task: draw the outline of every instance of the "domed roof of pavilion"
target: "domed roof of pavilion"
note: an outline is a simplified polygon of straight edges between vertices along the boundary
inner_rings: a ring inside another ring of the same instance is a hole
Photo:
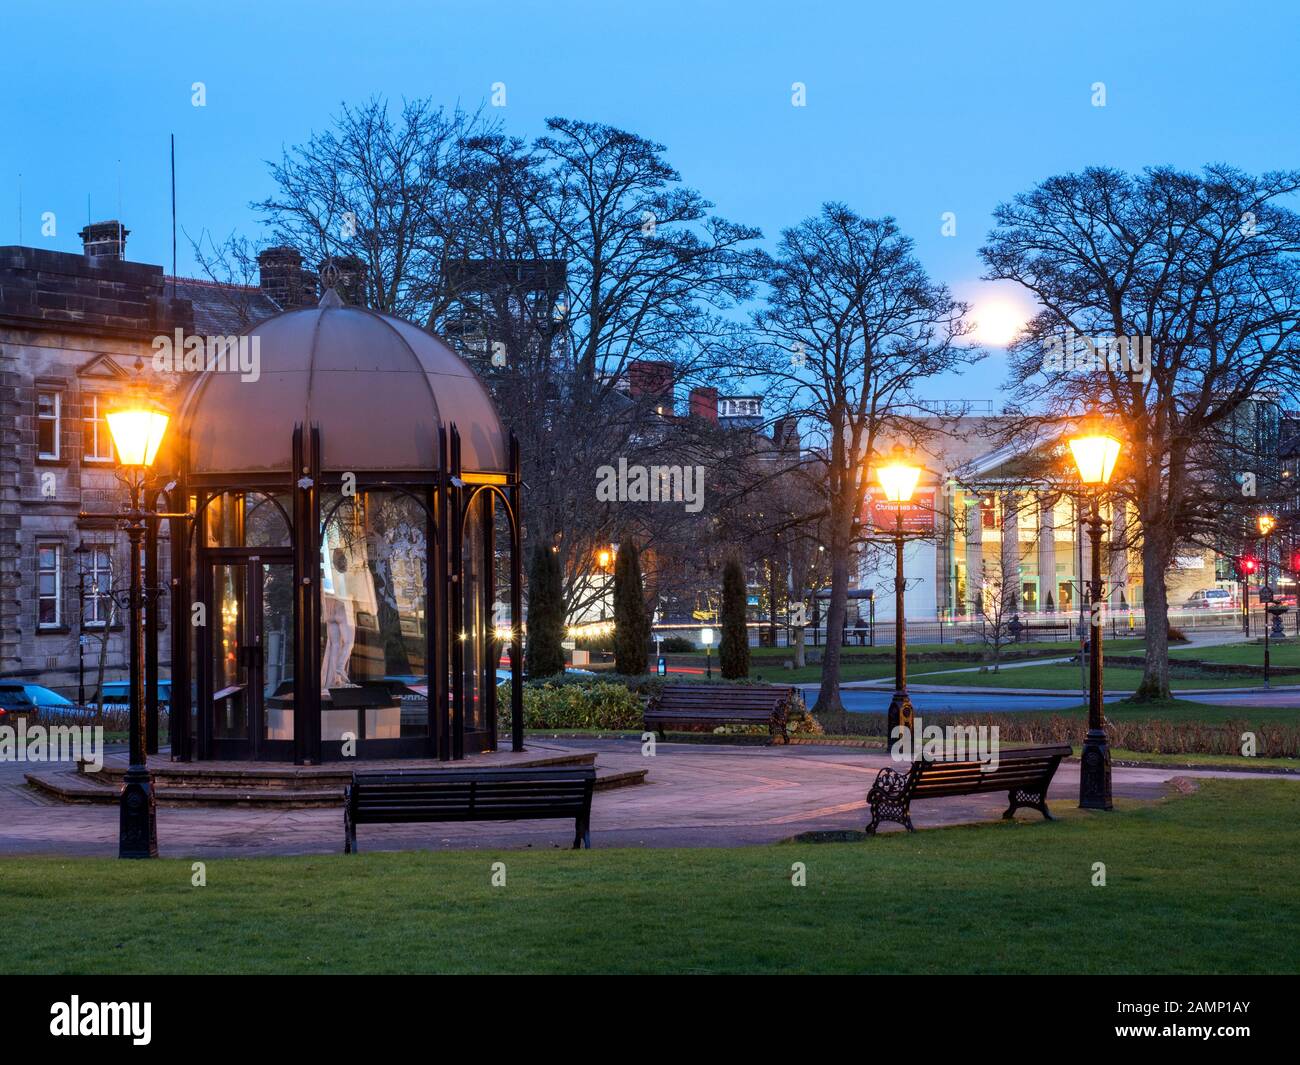
[[[396,316],[344,304],[331,287],[316,307],[288,311],[258,322],[242,334],[258,342],[259,372],[254,381],[228,369],[207,369],[189,392],[181,418],[189,441],[188,469],[195,474],[291,472],[293,427],[319,425],[323,471],[431,471],[443,468],[438,451],[438,428],[455,425],[461,437],[461,466],[464,471],[509,472],[509,442],[490,396],[475,372],[438,337]]]

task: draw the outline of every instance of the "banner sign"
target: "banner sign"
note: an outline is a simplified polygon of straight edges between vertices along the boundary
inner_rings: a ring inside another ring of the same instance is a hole
[[[936,527],[935,514],[935,490],[916,490],[911,501],[902,505],[902,527],[905,533],[933,533]],[[863,524],[869,529],[886,534],[897,532],[899,505],[886,501],[880,488],[870,488],[865,502]]]

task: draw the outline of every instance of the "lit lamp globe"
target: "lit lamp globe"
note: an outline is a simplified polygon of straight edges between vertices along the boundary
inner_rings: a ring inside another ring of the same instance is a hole
[[[714,636],[714,632],[712,628],[703,628],[700,635],[702,644],[706,647],[710,647],[713,643]]]
[[[877,468],[877,474],[887,502],[898,504],[910,502],[922,472],[921,467],[908,462],[906,454],[899,445],[895,445],[890,454],[888,464]]]
[[[1276,525],[1276,520],[1272,515],[1266,514],[1258,515],[1257,524],[1259,531],[1262,536],[1268,536]]]
[[[124,406],[106,412],[106,418],[120,464],[125,467],[146,468],[152,465],[159,449],[169,421],[169,415],[147,401],[136,398]]]
[[[1121,447],[1120,441],[1097,427],[1090,427],[1079,435],[1070,439],[1069,444],[1081,481],[1086,485],[1105,486],[1111,478]]]

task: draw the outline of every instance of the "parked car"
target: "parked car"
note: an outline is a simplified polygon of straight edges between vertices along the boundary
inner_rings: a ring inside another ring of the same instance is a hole
[[[1235,597],[1229,590],[1215,588],[1197,590],[1186,602],[1185,606],[1190,609],[1217,609],[1221,610],[1235,608]]]
[[[45,715],[75,714],[83,711],[76,704],[50,689],[37,684],[9,681],[0,681],[0,709],[9,712],[38,712]]]

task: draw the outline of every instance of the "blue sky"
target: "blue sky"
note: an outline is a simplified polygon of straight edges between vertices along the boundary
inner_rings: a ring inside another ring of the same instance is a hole
[[[994,317],[998,300],[1015,298],[980,285],[978,251],[996,203],[1052,174],[1097,163],[1132,169],[1163,162],[1191,168],[1222,160],[1251,171],[1300,166],[1300,77],[1295,59],[1300,23],[1293,2],[1233,3],[1092,0],[1088,4],[656,0],[652,3],[499,0],[456,4],[407,0],[231,0],[208,4],[129,0],[116,3],[7,0],[0,14],[0,244],[18,242],[18,174],[22,174],[23,243],[75,252],[88,209],[97,220],[118,215],[119,194],[132,259],[170,265],[168,134],[177,134],[179,223],[191,235],[259,234],[247,204],[270,191],[265,161],[325,126],[340,104],[376,94],[478,106],[499,80],[508,86],[503,119],[511,132],[532,137],[555,114],[614,123],[665,143],[669,160],[728,217],[762,227],[768,240],[833,198],[871,215],[892,214],[915,240],[928,270]],[[997,399],[997,363],[935,390],[935,397]],[[40,236],[40,215],[55,211],[57,236]],[[197,272],[182,232],[179,272]],[[941,237],[942,214],[956,212],[957,236]],[[207,107],[190,105],[194,81],[206,84]],[[806,84],[807,107],[791,106],[791,85]],[[1092,106],[1094,82],[1106,84],[1106,107]]]

